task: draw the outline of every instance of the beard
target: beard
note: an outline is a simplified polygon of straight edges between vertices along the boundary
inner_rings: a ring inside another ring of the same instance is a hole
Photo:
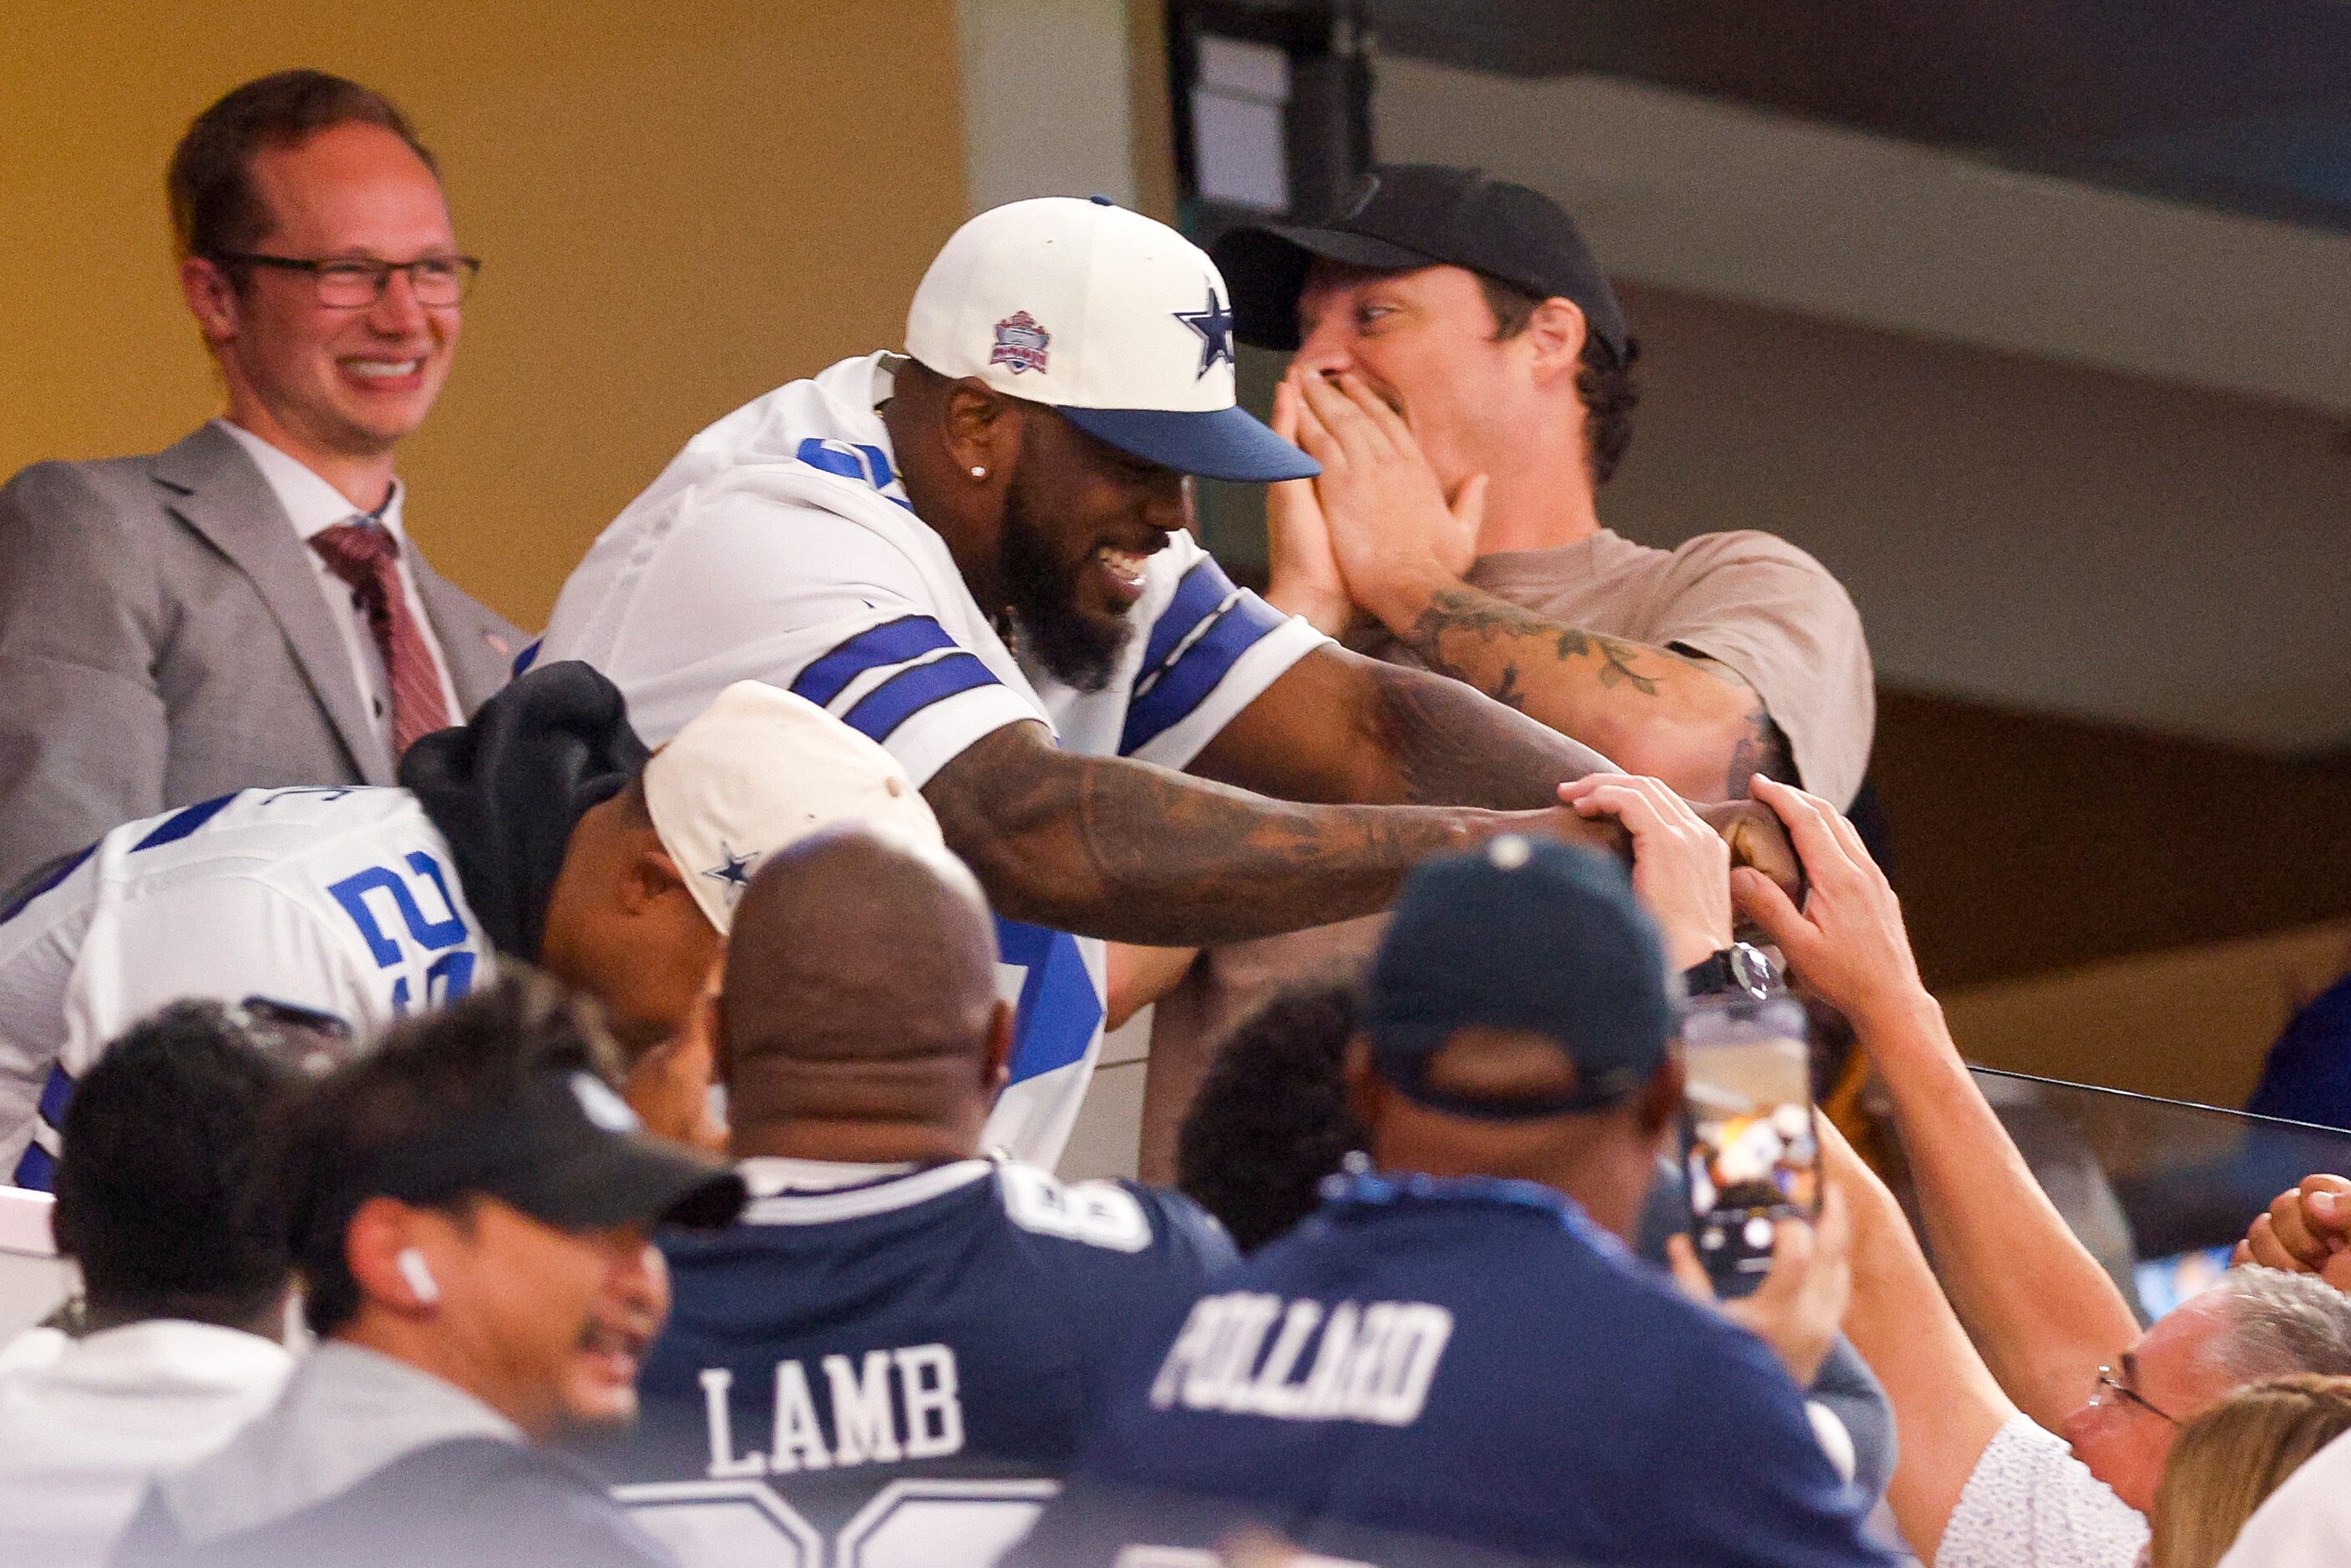
[[[998,562],[1007,595],[1008,638],[1017,652],[1038,662],[1059,681],[1081,692],[1096,692],[1105,687],[1130,631],[1123,617],[1108,625],[1081,612],[1077,604],[1078,583],[1090,557],[1058,560],[1019,474],[1006,494]]]

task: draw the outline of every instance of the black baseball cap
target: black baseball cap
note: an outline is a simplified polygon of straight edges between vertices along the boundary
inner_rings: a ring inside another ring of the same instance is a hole
[[[491,1196],[554,1228],[575,1231],[632,1224],[720,1229],[737,1219],[748,1196],[740,1177],[722,1165],[645,1133],[636,1114],[602,1079],[583,1069],[537,1073],[499,1106],[453,1120],[382,1152],[346,1195],[350,1201],[379,1194],[420,1206],[441,1206],[469,1196]]]
[[[1296,306],[1314,258],[1369,269],[1395,272],[1448,264],[1480,273],[1541,299],[1563,296],[1581,307],[1591,335],[1605,344],[1621,365],[1627,358],[1630,329],[1622,306],[1573,220],[1553,201],[1527,186],[1493,178],[1479,170],[1434,165],[1375,165],[1330,219],[1311,226],[1254,225],[1230,229],[1212,246],[1212,257],[1228,283],[1237,337],[1252,346],[1282,350],[1300,347]]]
[[[1614,860],[1552,840],[1509,835],[1470,852],[1426,862],[1409,877],[1367,975],[1363,1012],[1374,1064],[1382,1076],[1415,1102],[1448,1113],[1495,1120],[1518,1120],[1593,1111],[1623,1102],[1655,1075],[1677,1029],[1678,1000],[1658,931],[1636,901],[1625,873]],[[1426,1064],[1458,1031],[1479,1026],[1531,1033],[1557,1043],[1573,1070],[1575,1088],[1567,1095],[1540,1098],[1474,1099],[1429,1086]]]

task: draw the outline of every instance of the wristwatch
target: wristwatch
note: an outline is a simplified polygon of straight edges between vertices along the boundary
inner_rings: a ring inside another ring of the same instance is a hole
[[[1734,942],[1730,947],[1719,950],[1682,972],[1686,994],[1692,997],[1741,993],[1761,1000],[1779,989],[1780,979],[1769,957],[1761,949],[1745,942]]]

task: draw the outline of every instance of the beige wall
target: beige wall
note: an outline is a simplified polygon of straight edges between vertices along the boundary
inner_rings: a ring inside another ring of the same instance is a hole
[[[2256,1084],[2268,1049],[2296,1009],[2339,976],[2351,958],[2351,922],[2335,921],[2258,938],[2126,957],[2022,980],[1950,992],[1942,998],[1954,1036],[1969,1060],[1986,1065],[2219,1106],[2241,1106]]]
[[[0,16],[0,474],[43,457],[85,457],[159,448],[217,410],[207,361],[176,296],[161,188],[163,161],[188,118],[231,85],[272,68],[313,64],[381,87],[407,107],[441,158],[462,244],[486,259],[449,391],[403,457],[412,529],[440,566],[529,628],[540,625],[562,577],[595,534],[694,430],[752,395],[845,354],[898,343],[905,301],[925,262],[965,214],[965,159],[953,0],[726,0],[682,5],[425,0],[401,6],[183,0],[171,5],[11,0]]]

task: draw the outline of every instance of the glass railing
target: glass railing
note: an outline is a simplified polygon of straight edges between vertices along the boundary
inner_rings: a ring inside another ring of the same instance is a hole
[[[2351,1175],[2351,1132],[1988,1068],[1974,1068],[1974,1076],[2064,1218],[2147,1319],[2158,1318],[2216,1277],[2247,1228],[2276,1195],[2314,1171]]]

